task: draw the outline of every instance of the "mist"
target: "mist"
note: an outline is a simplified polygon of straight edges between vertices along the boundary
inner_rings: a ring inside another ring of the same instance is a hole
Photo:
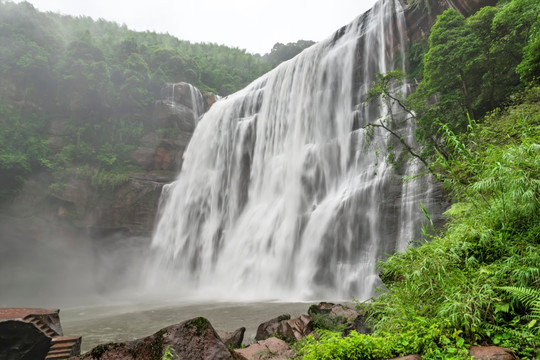
[[[28,180],[20,195],[10,204],[3,206],[0,210],[0,287],[0,307],[50,307],[57,308],[116,302],[131,302],[138,288],[141,266],[150,238],[142,236],[134,237],[119,233],[100,236],[92,233],[89,229],[77,228],[60,219],[52,206],[56,201],[47,196],[43,188],[43,179],[38,176]]]

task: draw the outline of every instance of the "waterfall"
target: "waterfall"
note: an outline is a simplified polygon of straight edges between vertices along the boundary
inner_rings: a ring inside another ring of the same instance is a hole
[[[195,126],[205,110],[205,102],[204,97],[198,89],[189,83],[181,82],[179,83],[166,83],[164,88],[162,91],[162,98],[165,104],[170,107],[173,113],[184,114],[187,112],[192,112],[193,126]]]
[[[364,127],[388,112],[375,102],[363,104],[376,75],[397,68],[405,70],[405,23],[403,10],[398,0],[381,0],[370,10],[326,40],[310,47],[293,59],[282,64],[244,89],[217,102],[200,120],[184,157],[183,167],[176,181],[166,188],[152,243],[158,258],[152,281],[163,279],[181,293],[210,298],[273,299],[368,298],[379,283],[375,264],[395,249],[404,249],[417,234],[422,216],[419,203],[430,204],[431,190],[425,177],[409,182],[402,181],[403,175],[414,175],[422,169],[412,160],[395,170],[385,162],[384,152],[390,144],[398,146],[398,142],[381,129],[368,133]],[[414,141],[414,125],[402,130],[410,141]]]

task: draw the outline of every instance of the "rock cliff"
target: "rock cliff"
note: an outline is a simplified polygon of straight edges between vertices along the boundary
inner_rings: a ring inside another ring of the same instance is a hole
[[[193,85],[182,83],[166,84],[161,91],[161,97],[155,104],[154,117],[144,126],[151,131],[143,136],[138,147],[131,155],[132,163],[143,170],[129,173],[129,179],[112,190],[95,189],[89,181],[79,178],[72,178],[64,188],[53,195],[59,204],[55,211],[60,218],[70,218],[76,227],[89,230],[92,235],[99,237],[107,234],[119,232],[130,235],[149,235],[152,230],[162,186],[166,183],[172,182],[182,163],[182,157],[200,116],[215,102],[215,96],[211,94],[204,96]],[[58,128],[54,127],[53,136],[57,136]]]
[[[407,31],[409,39],[412,43],[421,40],[424,36],[428,34],[431,27],[435,22],[438,15],[442,14],[446,9],[453,8],[457,10],[465,16],[469,16],[475,13],[476,11],[485,6],[492,6],[496,4],[496,0],[400,0],[404,8],[407,22]]]

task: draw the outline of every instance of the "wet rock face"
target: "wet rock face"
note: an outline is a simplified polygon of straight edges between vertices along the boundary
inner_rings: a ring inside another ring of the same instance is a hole
[[[231,350],[223,343],[210,323],[207,319],[200,317],[164,328],[150,336],[132,341],[117,343],[111,343],[98,346],[80,357],[80,359],[93,360],[103,360],[107,359],[124,360],[160,360],[167,349],[181,359],[202,360],[225,360],[242,359],[242,357]]]
[[[142,138],[139,147],[132,153],[132,162],[148,170],[165,170],[177,173],[181,166],[183,154],[188,145],[200,117],[216,100],[216,96],[212,94],[202,95],[198,89],[187,83],[182,82],[173,84],[165,84],[161,91],[161,98],[155,102],[153,118],[144,127],[150,131]]]
[[[132,173],[129,180],[112,190],[94,189],[89,181],[75,178],[71,179],[63,192],[55,194],[56,199],[61,200],[56,204],[56,211],[58,218],[67,220],[78,228],[91,230],[91,234],[99,237],[105,234],[120,232],[130,235],[147,235],[151,232],[163,184],[167,181],[173,181],[171,176],[163,177],[149,173]]]

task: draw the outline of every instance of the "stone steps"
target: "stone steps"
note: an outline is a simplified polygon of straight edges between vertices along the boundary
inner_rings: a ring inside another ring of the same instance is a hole
[[[23,320],[30,323],[34,324],[37,327],[44,333],[51,338],[59,335],[45,323],[41,320],[33,315],[29,315],[25,317],[24,316]]]
[[[51,345],[49,352],[44,360],[60,360],[69,359],[70,357],[79,355],[80,353],[81,337],[58,336],[52,338]]]
[[[80,353],[81,337],[76,337],[62,336],[59,334],[43,321],[40,318],[33,315],[27,315],[22,319],[26,322],[34,324],[38,329],[51,338],[51,346],[45,360],[60,360],[69,359],[70,357],[79,355]]]

